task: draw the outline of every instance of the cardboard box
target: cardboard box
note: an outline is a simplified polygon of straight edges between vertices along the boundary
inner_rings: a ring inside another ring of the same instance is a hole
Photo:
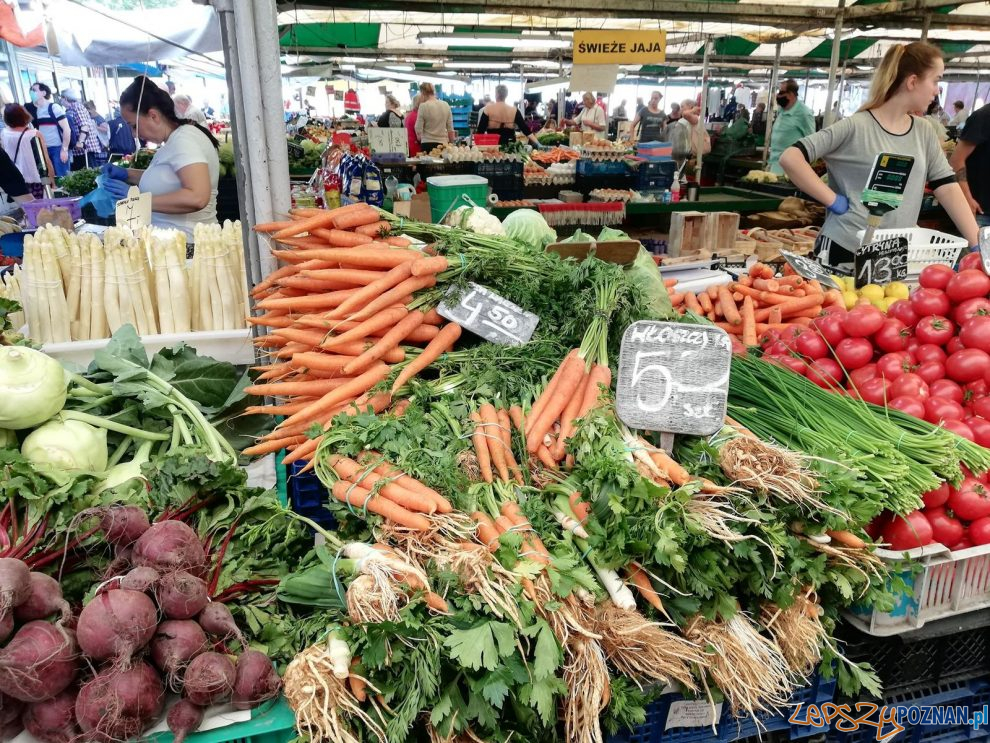
[[[428,223],[432,221],[429,194],[426,192],[415,194],[410,201],[396,201],[393,205],[393,213],[397,216],[405,217],[414,220]]]
[[[575,258],[579,260],[585,260],[593,251],[597,259],[621,265],[631,264],[636,258],[642,246],[637,240],[622,240],[597,243],[593,241],[577,243],[567,243],[559,242],[548,245],[546,250],[557,254],[564,258]]]

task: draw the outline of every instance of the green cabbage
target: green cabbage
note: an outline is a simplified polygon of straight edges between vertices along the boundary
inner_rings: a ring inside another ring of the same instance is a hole
[[[550,227],[538,211],[523,208],[513,211],[501,222],[506,235],[512,239],[537,249],[542,249],[557,240],[556,232]]]

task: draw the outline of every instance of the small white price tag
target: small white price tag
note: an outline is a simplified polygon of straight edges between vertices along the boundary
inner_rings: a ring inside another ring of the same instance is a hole
[[[150,225],[152,210],[151,206],[152,198],[150,193],[141,193],[136,186],[131,186],[127,196],[116,203],[116,226],[125,226],[133,230]]]
[[[712,704],[704,700],[682,700],[672,702],[669,708],[665,728],[667,730],[686,727],[711,727],[720,719],[723,703]]]
[[[451,298],[444,299],[437,308],[439,314],[447,319],[457,323],[471,332],[493,343],[511,346],[521,346],[529,341],[539,322],[539,317],[524,310],[503,297],[480,285],[469,283],[468,288],[455,300]]]

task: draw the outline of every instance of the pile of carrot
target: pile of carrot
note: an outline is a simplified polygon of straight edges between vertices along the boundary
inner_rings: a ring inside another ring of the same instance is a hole
[[[732,283],[710,287],[696,294],[689,292],[670,294],[671,304],[681,314],[690,311],[707,318],[731,334],[738,336],[745,346],[756,346],[764,333],[772,329],[783,329],[792,324],[807,326],[827,307],[835,305],[845,308],[841,293],[835,290],[825,290],[818,281],[805,279],[795,274],[776,277],[773,269],[765,264],[753,264],[747,275]],[[669,291],[676,281],[665,280]]]
[[[270,363],[255,368],[260,374],[247,393],[276,398],[276,404],[249,407],[248,413],[285,416],[275,430],[244,451],[245,455],[258,455],[287,449],[286,463],[311,458],[321,439],[308,439],[305,432],[315,424],[325,427],[337,414],[387,410],[395,393],[455,344],[462,330],[456,323],[446,323],[434,308],[411,309],[417,293],[435,285],[439,274],[447,269],[447,259],[415,249],[407,239],[389,235],[390,225],[377,210],[363,203],[332,209],[295,209],[288,220],[257,225],[255,230],[269,234],[277,245],[272,252],[283,265],[250,292],[258,313],[247,321],[270,331],[254,340],[270,357]],[[395,375],[388,391],[375,392]]]

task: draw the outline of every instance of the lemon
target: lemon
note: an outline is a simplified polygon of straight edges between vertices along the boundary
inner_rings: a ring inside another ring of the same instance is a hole
[[[895,300],[904,299],[908,299],[910,292],[909,288],[904,282],[893,282],[888,284],[885,290],[886,296]]]
[[[883,287],[876,284],[867,284],[859,290],[860,295],[869,299],[871,303],[884,298],[885,294]]]
[[[851,277],[842,277],[841,283],[847,291],[856,291],[855,281],[855,277],[849,276]]]
[[[852,309],[856,304],[859,298],[855,291],[844,291],[842,297],[843,295],[843,301],[847,310]]]
[[[830,278],[834,281],[839,288],[844,291],[848,288],[845,282],[845,277],[837,275],[832,275]]]

